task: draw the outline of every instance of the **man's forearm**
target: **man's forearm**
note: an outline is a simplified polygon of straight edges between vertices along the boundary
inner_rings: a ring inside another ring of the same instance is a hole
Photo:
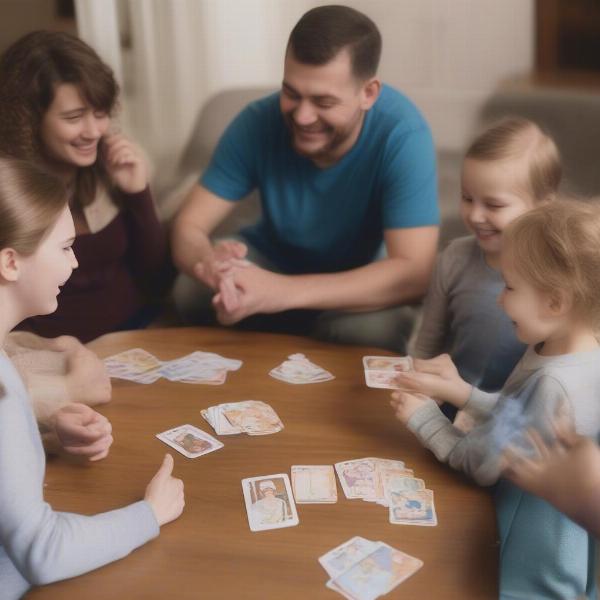
[[[418,301],[424,294],[428,285],[429,271],[418,268],[407,259],[399,258],[387,258],[356,269],[337,273],[285,276],[285,293],[282,301],[286,303],[286,308],[307,308],[325,310],[333,309],[355,311],[367,311],[376,310],[399,304]]]
[[[171,241],[172,247],[173,259],[176,266],[179,270],[190,276],[194,276],[194,268],[197,263],[201,262],[206,258],[212,254],[212,245],[209,237],[203,229],[188,222],[183,221],[176,224],[173,230]]]

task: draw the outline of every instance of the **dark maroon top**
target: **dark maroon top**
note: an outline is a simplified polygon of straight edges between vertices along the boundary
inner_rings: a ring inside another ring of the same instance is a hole
[[[72,335],[86,342],[106,333],[127,327],[145,307],[145,297],[139,286],[145,281],[152,287],[153,280],[161,283],[169,266],[168,247],[166,233],[156,215],[150,191],[147,187],[143,192],[135,194],[123,194],[122,208],[117,215],[108,225],[98,232],[77,235],[73,247],[79,265],[62,289],[58,299],[58,309],[53,314],[27,319],[16,328],[24,329],[45,337]]]

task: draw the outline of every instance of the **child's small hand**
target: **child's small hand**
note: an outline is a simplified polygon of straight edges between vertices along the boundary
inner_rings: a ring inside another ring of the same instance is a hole
[[[448,354],[442,354],[430,360],[414,359],[414,371],[404,372],[398,374],[396,381],[401,388],[409,391],[424,394],[437,400],[449,402],[459,408],[463,408],[470,395],[472,386],[462,379]]]
[[[51,418],[51,425],[57,441],[61,448],[67,453],[84,457],[91,461],[99,460],[107,456],[113,440],[111,423],[106,418],[84,404],[76,403],[71,403],[58,410]]]
[[[392,393],[392,400],[389,402],[394,409],[396,418],[404,424],[408,422],[413,414],[427,401],[427,397],[420,395],[416,395],[411,393],[398,391]]]
[[[577,515],[577,497],[585,495],[600,487],[600,449],[593,439],[577,435],[571,428],[561,425],[555,427],[556,439],[552,445],[548,445],[536,430],[529,430],[526,435],[528,441],[535,451],[535,457],[526,456],[512,446],[506,449],[502,456],[504,476],[526,491],[545,499],[570,516]]]
[[[185,505],[184,494],[184,486],[182,480],[172,477],[172,472],[174,463],[173,458],[170,454],[166,454],[160,468],[146,488],[145,499],[151,506],[158,522],[159,527],[178,518],[181,514]]]

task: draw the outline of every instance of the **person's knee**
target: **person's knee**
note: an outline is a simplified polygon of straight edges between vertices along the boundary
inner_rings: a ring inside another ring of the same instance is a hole
[[[176,310],[183,322],[190,324],[203,324],[214,319],[214,313],[211,302],[214,292],[207,286],[185,274],[180,274],[175,283],[173,290],[173,300]]]

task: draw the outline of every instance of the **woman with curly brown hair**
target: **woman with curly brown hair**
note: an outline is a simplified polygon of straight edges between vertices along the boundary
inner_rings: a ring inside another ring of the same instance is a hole
[[[110,331],[139,328],[147,324],[154,314],[144,297],[143,285],[164,283],[164,274],[170,270],[166,235],[157,217],[148,185],[148,168],[142,153],[128,138],[111,130],[111,120],[116,108],[119,89],[111,70],[86,43],[71,35],[61,32],[37,31],[26,35],[8,48],[0,59],[0,154],[36,163],[62,179],[70,190],[70,205],[76,225],[75,250],[80,267],[62,289],[60,308],[55,314],[27,319],[19,327],[46,337],[69,334],[85,342]]]

